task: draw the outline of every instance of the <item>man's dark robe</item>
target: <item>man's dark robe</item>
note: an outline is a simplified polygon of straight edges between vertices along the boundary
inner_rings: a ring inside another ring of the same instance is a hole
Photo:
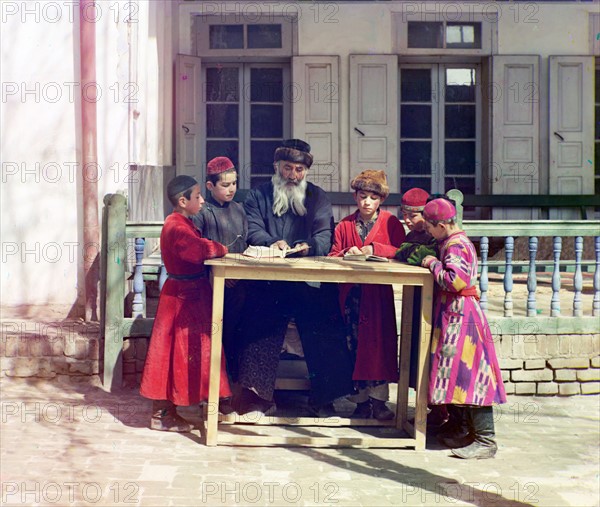
[[[241,355],[239,381],[243,387],[255,389],[261,398],[272,400],[276,376],[276,372],[285,332],[290,319],[294,318],[301,338],[311,382],[311,401],[316,405],[324,404],[353,391],[351,358],[346,343],[343,323],[337,302],[337,288],[335,284],[322,283],[319,289],[302,282],[254,282],[248,297],[241,337],[244,341],[244,349]],[[305,216],[297,216],[290,210],[279,218],[273,214],[273,185],[269,182],[250,191],[244,205],[248,219],[248,243],[252,245],[268,246],[283,239],[291,246],[304,242],[310,245],[309,256],[324,256],[330,251],[334,224],[331,205],[324,191],[310,182],[307,186],[305,204],[307,211]]]

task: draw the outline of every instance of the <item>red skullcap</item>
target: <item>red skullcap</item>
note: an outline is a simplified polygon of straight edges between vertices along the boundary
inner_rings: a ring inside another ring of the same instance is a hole
[[[452,219],[456,217],[456,208],[446,199],[439,198],[431,201],[424,206],[423,215],[426,221],[444,221]]]
[[[403,211],[413,211],[422,212],[427,202],[427,198],[429,197],[429,193],[421,188],[414,188],[409,190],[402,195],[401,203]]]
[[[219,174],[226,171],[230,169],[234,169],[235,167],[231,160],[229,158],[220,156],[222,157],[217,157],[210,160],[207,165],[207,175],[214,175]]]

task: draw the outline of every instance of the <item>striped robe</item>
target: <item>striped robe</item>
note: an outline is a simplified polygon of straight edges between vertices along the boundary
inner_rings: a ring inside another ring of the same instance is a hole
[[[429,404],[460,404],[486,406],[506,402],[506,396],[489,325],[480,307],[478,297],[471,295],[460,295],[461,291],[474,293],[477,280],[477,255],[474,246],[463,231],[451,235],[439,243],[440,259],[428,264],[436,282],[436,289],[434,313],[435,319],[431,349],[431,365],[429,389]]]

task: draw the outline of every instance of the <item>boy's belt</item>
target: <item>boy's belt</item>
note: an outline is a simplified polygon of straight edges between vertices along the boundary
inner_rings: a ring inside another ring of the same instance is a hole
[[[457,292],[443,291],[441,291],[441,294],[451,297],[459,296],[466,297],[470,296],[475,297],[479,302],[479,295],[476,287],[474,285],[473,287],[469,287]]]
[[[177,275],[169,273],[168,278],[180,281],[186,281],[199,279],[208,277],[207,276],[207,272],[206,270],[204,271],[199,273],[193,274]]]

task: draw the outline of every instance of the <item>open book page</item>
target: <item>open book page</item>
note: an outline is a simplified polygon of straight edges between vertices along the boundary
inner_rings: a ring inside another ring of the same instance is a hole
[[[364,261],[385,262],[390,262],[387,258],[375,255],[359,254],[345,254],[343,257],[344,260],[359,261]]]
[[[293,248],[282,250],[276,247],[260,246],[255,246],[251,245],[241,254],[248,257],[260,259],[271,258],[285,258],[285,257],[302,251],[309,248],[305,245],[299,245]]]

